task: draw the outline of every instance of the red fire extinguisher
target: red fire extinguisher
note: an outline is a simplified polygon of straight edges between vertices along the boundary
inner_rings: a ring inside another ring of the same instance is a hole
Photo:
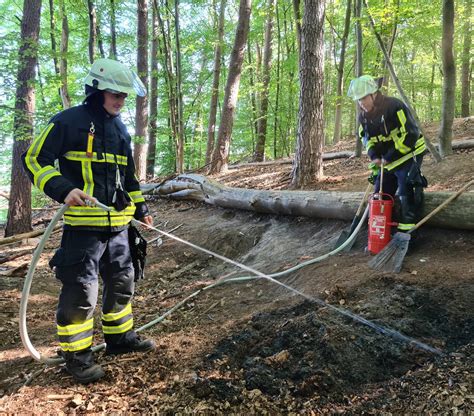
[[[372,194],[369,198],[369,213],[368,236],[368,251],[373,254],[379,253],[389,242],[391,238],[391,226],[398,224],[393,222],[392,221],[392,212],[394,204],[394,200],[392,196],[383,192],[383,175],[384,169],[382,162],[380,177],[380,192]]]

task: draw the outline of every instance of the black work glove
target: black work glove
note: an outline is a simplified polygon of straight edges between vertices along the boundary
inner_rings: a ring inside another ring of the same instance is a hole
[[[146,264],[147,244],[146,240],[142,237],[137,228],[133,226],[130,226],[128,232],[130,251],[133,265],[135,273],[134,276],[134,282],[144,278],[144,269]]]
[[[121,211],[125,209],[127,207],[131,205],[131,199],[127,192],[126,193],[123,189],[117,188],[113,196],[112,203],[114,207],[117,211]]]

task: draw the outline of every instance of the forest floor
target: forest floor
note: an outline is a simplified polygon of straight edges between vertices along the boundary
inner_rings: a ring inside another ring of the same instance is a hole
[[[2,274],[16,266],[16,275],[0,277],[0,414],[269,414],[472,414],[474,410],[473,356],[474,350],[474,232],[428,228],[422,228],[416,246],[406,257],[400,274],[378,272],[370,269],[362,237],[351,250],[284,276],[278,280],[306,294],[306,299],[264,279],[223,285],[199,294],[160,323],[141,333],[157,342],[158,350],[147,354],[130,354],[114,358],[98,353],[97,359],[106,371],[106,377],[93,385],[76,385],[62,367],[45,367],[33,361],[22,347],[18,329],[18,309],[25,272],[31,257],[30,253],[0,265]],[[285,269],[331,251],[339,234],[350,225],[341,221],[267,215],[208,206],[200,203],[152,199],[148,200],[158,228],[172,230],[178,236],[268,274]],[[233,272],[232,277],[245,275],[234,268],[165,237],[161,246],[150,246],[146,278],[138,283],[133,304],[136,327],[154,319],[194,292]],[[55,307],[60,286],[46,264],[59,244],[59,232],[50,238],[34,278],[28,313],[28,327],[33,344],[46,356],[55,355]],[[428,191],[454,191],[474,177],[473,150],[462,150],[436,164],[428,155],[422,168],[430,183]],[[309,189],[362,191],[366,188],[367,160],[337,159],[324,163],[325,179]],[[277,189],[287,188],[291,164],[233,169],[215,179],[232,186]],[[455,140],[474,138],[474,118],[455,121]],[[442,351],[441,356],[383,332],[383,328],[395,331]],[[2,247],[2,255],[9,255],[38,244],[34,238],[20,244]],[[337,313],[340,308],[374,323],[370,328]],[[52,216],[51,212],[37,214],[36,223]],[[95,342],[101,343],[100,325],[97,318]],[[350,143],[326,150],[351,149]]]

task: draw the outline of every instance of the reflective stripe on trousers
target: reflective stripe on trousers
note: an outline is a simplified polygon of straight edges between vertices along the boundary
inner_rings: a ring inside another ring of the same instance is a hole
[[[50,265],[55,268],[57,278],[62,282],[62,286],[57,311],[57,323],[59,340],[62,351],[75,352],[88,348],[92,345],[93,325],[93,313],[97,303],[98,289],[98,276],[100,272],[103,282],[103,303],[102,308],[103,330],[107,341],[107,335],[112,342],[119,342],[121,337],[133,328],[132,308],[130,303],[134,290],[134,272],[130,254],[128,239],[128,229],[118,232],[107,232],[64,230],[61,245],[51,260]]]

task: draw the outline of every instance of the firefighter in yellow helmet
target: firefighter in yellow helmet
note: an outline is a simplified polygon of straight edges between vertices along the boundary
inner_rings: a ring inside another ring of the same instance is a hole
[[[426,150],[425,142],[413,117],[406,105],[399,99],[386,96],[379,91],[378,81],[368,75],[363,75],[351,81],[347,95],[359,105],[359,137],[364,144],[371,162],[369,166],[375,174],[375,192],[379,192],[380,186],[380,168],[382,164],[384,169],[383,184],[383,192],[394,196],[398,194],[401,209],[398,228],[401,231],[409,231],[420,218],[423,204],[423,188],[427,186],[426,180],[421,173],[420,168],[424,154]]]
[[[133,217],[151,225],[153,221],[137,182],[131,148],[131,139],[119,115],[128,94],[146,95],[146,89],[136,74],[118,61],[99,58],[92,66],[85,80],[86,98],[82,104],[56,114],[23,156],[25,168],[34,185],[58,202],[70,205],[64,215],[64,228],[61,245],[49,263],[62,285],[56,315],[58,339],[68,372],[80,383],[92,382],[104,376],[104,370],[94,361],[91,349],[93,342],[93,313],[97,302],[99,273],[103,281],[102,323],[107,355],[156,349],[153,341],[140,339],[133,329],[132,300],[135,276],[129,242],[129,223]],[[96,200],[112,208],[111,212],[105,212],[92,204]],[[59,161],[59,171],[54,162]]]

